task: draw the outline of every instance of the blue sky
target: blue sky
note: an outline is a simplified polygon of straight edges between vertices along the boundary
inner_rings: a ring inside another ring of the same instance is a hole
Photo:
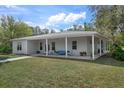
[[[18,6],[0,6],[0,15],[11,15],[23,21],[32,26],[36,26],[37,25],[41,27],[42,28],[47,27],[55,29],[64,29],[70,27],[74,24],[82,24],[82,26],[84,22],[90,22],[92,18],[91,14],[89,10],[88,6],[78,5],[72,5],[74,6],[70,5],[24,5],[20,6],[20,5]]]

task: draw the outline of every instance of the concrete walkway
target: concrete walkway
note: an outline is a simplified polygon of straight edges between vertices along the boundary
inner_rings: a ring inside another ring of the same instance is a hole
[[[19,60],[29,58],[33,58],[30,56],[23,56],[23,57],[11,58],[3,60],[0,60],[0,63],[9,62]]]

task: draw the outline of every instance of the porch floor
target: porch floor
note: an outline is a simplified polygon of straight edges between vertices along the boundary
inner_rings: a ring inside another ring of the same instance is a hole
[[[72,56],[67,55],[69,56],[61,55],[47,55],[47,56],[43,54],[32,54],[32,56],[39,56],[43,57],[41,56],[46,57],[50,57],[63,58],[76,59],[80,59],[89,60],[93,60],[91,56],[74,56],[70,55]],[[100,57],[100,55],[95,55],[94,57],[96,58],[94,60]]]

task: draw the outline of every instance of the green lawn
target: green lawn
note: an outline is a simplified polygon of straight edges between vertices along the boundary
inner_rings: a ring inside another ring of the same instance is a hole
[[[119,62],[111,58],[103,57],[95,61],[90,61],[74,60],[62,59],[50,58],[35,57],[31,58],[8,63],[4,63],[0,64],[0,87],[124,87],[124,62]]]
[[[20,55],[8,54],[0,54],[0,60],[4,59],[11,58],[19,57]]]

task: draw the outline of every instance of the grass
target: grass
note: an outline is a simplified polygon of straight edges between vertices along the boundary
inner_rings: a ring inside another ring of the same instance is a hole
[[[9,54],[0,54],[0,60],[7,59],[8,58],[12,58],[19,57],[19,55]]]
[[[95,61],[91,61],[75,60],[64,59],[48,58],[37,57],[33,57],[28,59],[20,60],[8,63],[4,63],[0,64],[0,87],[124,87],[124,62],[120,62],[108,57],[103,57]]]

